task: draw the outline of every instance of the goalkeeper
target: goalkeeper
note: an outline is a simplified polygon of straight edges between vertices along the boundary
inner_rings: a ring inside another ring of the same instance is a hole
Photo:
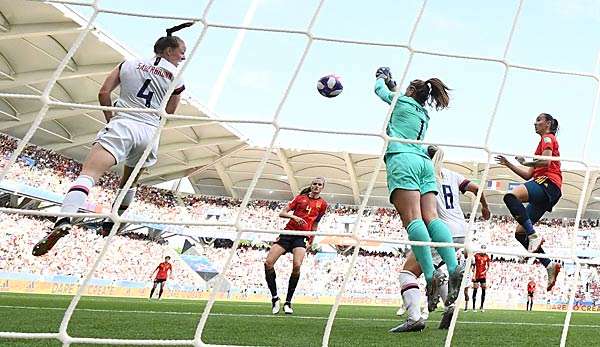
[[[452,242],[451,232],[443,221],[438,218],[436,204],[437,184],[433,164],[421,144],[403,143],[390,140],[387,147],[385,157],[390,202],[395,206],[408,233],[409,240],[427,242]],[[432,78],[426,81],[412,80],[404,94],[399,94],[386,130],[387,135],[397,138],[412,140],[423,140],[428,128],[429,117],[426,106],[441,110],[449,106],[448,88],[440,79]],[[447,304],[452,304],[458,295],[462,271],[457,270],[458,265],[454,247],[439,247],[437,251],[447,266],[450,281],[449,282]],[[437,285],[434,275],[434,270],[430,246],[410,246],[427,282],[427,294],[433,294]],[[391,104],[396,94],[396,84],[393,80],[389,68],[383,67],[376,71],[375,93],[385,102]],[[419,331],[425,329],[425,321],[419,316],[409,316],[406,322],[390,330],[392,332]],[[407,285],[402,291],[413,289],[411,285]]]

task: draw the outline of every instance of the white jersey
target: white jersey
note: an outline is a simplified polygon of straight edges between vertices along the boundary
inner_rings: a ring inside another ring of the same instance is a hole
[[[158,109],[164,98],[169,87],[173,80],[177,67],[165,59],[159,57],[155,57],[151,59],[138,59],[126,60],[119,66],[120,74],[120,94],[114,106],[118,107],[147,108]],[[117,112],[115,116],[128,118],[158,127],[160,120],[160,116],[156,114],[137,112]],[[182,81],[178,80],[173,95],[181,94],[185,88]]]
[[[451,231],[453,237],[464,237],[466,233],[467,224],[465,220],[464,215],[459,202],[461,184],[465,184],[468,183],[464,176],[452,171],[442,168],[442,178],[441,182],[438,182],[438,194],[436,195],[437,203],[437,211],[439,216],[447,225]]]

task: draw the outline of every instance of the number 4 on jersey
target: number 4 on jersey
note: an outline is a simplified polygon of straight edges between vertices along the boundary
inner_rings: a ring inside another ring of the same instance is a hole
[[[154,92],[153,91],[149,91],[145,94],[144,94],[149,85],[151,81],[150,79],[146,79],[140,90],[138,92],[136,96],[140,98],[145,99],[145,106],[150,108],[151,104],[151,100],[154,94]]]

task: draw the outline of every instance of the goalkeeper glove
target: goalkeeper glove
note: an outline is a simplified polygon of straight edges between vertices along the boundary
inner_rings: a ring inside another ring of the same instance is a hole
[[[389,67],[381,67],[377,69],[376,74],[376,79],[383,78],[386,82],[392,79],[391,71],[390,71]]]

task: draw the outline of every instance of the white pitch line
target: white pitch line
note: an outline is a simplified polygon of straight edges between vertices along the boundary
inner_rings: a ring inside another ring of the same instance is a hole
[[[202,312],[176,311],[164,311],[142,310],[121,310],[97,309],[77,308],[78,311],[95,312],[120,313],[149,314],[184,315],[200,315]],[[563,323],[545,323],[523,322],[510,322],[488,321],[458,321],[459,324],[472,324],[495,325],[511,325],[534,326],[545,326],[562,327]],[[280,318],[281,316],[269,314],[249,314],[227,313],[210,313],[211,316],[241,317],[260,318]],[[25,309],[38,310],[56,310],[63,311],[67,308],[53,307],[22,306],[0,305],[0,308]],[[397,322],[401,319],[381,318],[358,318],[336,317],[336,320],[369,321]],[[308,316],[290,315],[283,319],[298,319],[321,320],[327,320],[327,317],[317,316]],[[578,324],[570,324],[571,327],[592,328],[600,328],[600,325]],[[437,320],[427,320],[430,322],[440,322]]]

